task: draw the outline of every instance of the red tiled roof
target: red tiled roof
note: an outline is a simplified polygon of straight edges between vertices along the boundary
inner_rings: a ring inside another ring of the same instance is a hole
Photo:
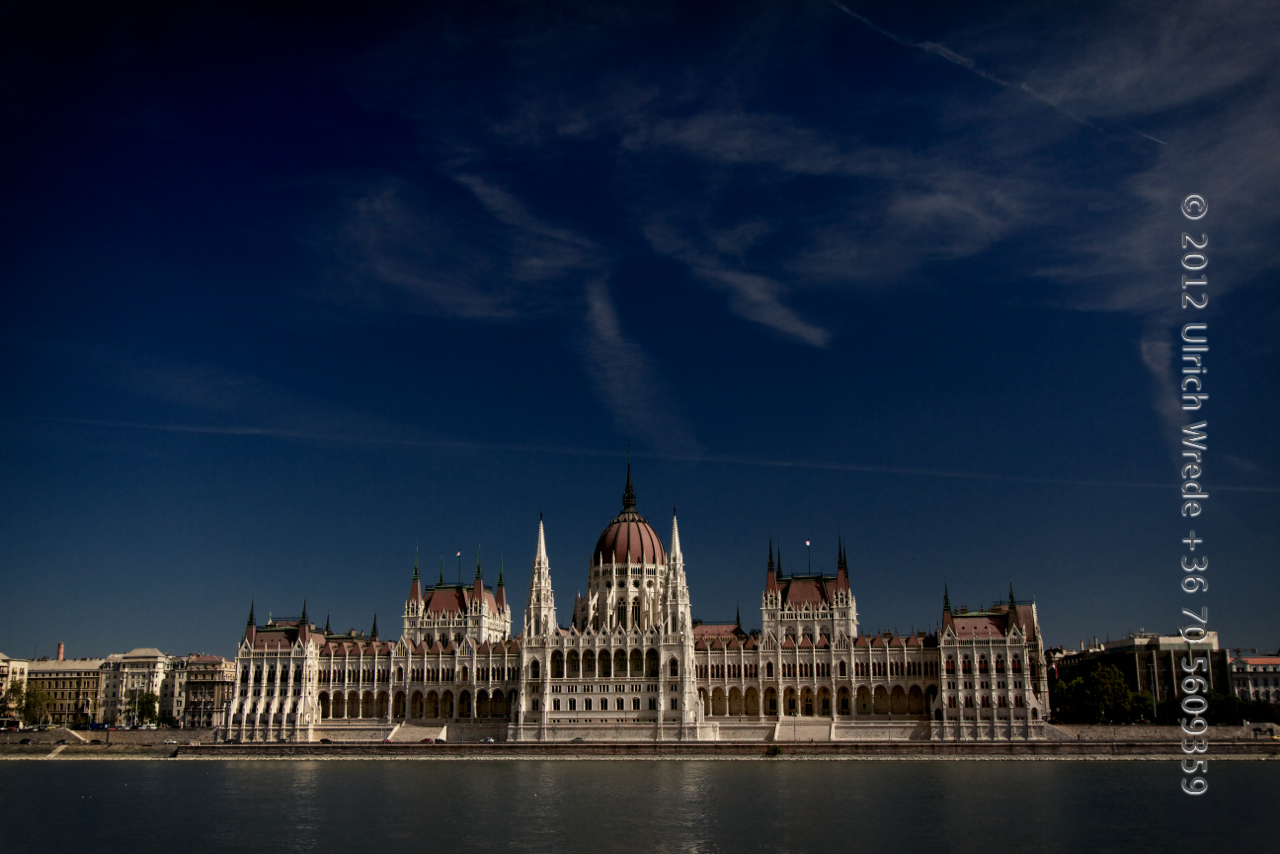
[[[632,510],[627,510],[614,519],[600,535],[593,554],[592,563],[597,565],[613,563],[624,564],[661,564],[666,562],[665,550],[661,540],[647,521]]]

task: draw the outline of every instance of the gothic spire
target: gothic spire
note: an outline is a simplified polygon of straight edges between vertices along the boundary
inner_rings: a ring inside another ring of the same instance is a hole
[[[535,557],[535,566],[547,566],[549,562],[547,556],[545,541],[544,525],[540,514],[537,545],[537,551]]]
[[[327,636],[331,632],[330,625],[330,617],[327,613],[325,627],[324,631]]]
[[[949,592],[945,583],[944,584],[944,601],[943,605],[944,609],[944,612],[949,613],[951,612],[951,605],[949,597]]]
[[[670,558],[673,563],[678,563],[683,561],[676,511],[676,508],[673,507],[673,513]]]
[[[304,598],[303,608],[302,606],[301,624],[305,626],[308,622],[306,601]]]
[[[255,618],[254,603],[251,599],[251,608],[249,613],[247,622],[247,626],[255,626],[256,622]]]
[[[443,586],[444,584],[443,555],[440,558],[440,569],[438,581],[437,586]]]
[[[482,580],[481,563],[481,555],[480,546],[478,546],[477,551],[477,564],[475,578],[477,580]]]
[[[628,457],[626,483],[623,498],[623,506],[624,512],[634,511],[636,504],[636,499],[632,483],[630,456],[628,451]]]
[[[1016,601],[1014,595],[1014,593],[1011,581],[1010,580],[1009,589],[1009,605],[1012,606],[1016,605]]]
[[[373,621],[371,635],[371,640],[378,641],[378,630],[377,625],[376,612],[373,617]]]
[[[736,610],[735,624],[736,628],[741,629],[740,606],[738,606]]]

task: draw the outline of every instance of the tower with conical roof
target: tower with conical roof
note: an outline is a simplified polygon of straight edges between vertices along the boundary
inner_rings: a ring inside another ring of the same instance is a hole
[[[528,596],[525,609],[523,634],[525,638],[540,638],[555,635],[559,630],[556,614],[554,593],[551,582],[549,560],[547,555],[544,524],[540,514],[536,547]]]

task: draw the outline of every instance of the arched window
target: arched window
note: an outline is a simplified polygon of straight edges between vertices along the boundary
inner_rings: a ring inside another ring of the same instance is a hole
[[[635,697],[632,701],[632,707],[634,711],[639,711],[641,707],[641,702],[639,697]]]
[[[847,665],[845,661],[841,661],[839,664],[839,676],[844,678],[847,674]]]
[[[949,675],[955,675],[955,662],[953,656],[948,656],[946,660],[946,673]]]
[[[592,711],[592,698],[584,698],[584,707],[585,711]]]
[[[540,663],[537,659],[533,659],[530,665],[530,678],[535,679],[540,679]]]
[[[561,707],[561,700],[558,698],[553,698],[553,711],[559,711]]]
[[[766,662],[766,678],[773,678],[774,674],[774,666],[772,662]]]
[[[615,708],[618,712],[624,710],[624,698],[618,697],[615,701]]]
[[[979,673],[984,674],[988,673],[988,664],[987,659],[985,655],[979,655]]]
[[[679,674],[679,661],[673,657],[669,663],[669,674],[670,678],[678,678]]]
[[[962,659],[962,672],[965,674],[972,674],[972,663],[969,656],[965,655]]]
[[[569,698],[568,703],[568,707],[569,711],[576,711],[576,698]]]

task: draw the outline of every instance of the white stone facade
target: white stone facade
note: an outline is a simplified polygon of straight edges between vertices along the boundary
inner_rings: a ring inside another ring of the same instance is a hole
[[[484,585],[479,563],[473,584],[422,585],[416,559],[399,640],[382,642],[377,633],[338,635],[300,619],[254,624],[252,613],[236,659],[236,686],[227,713],[226,738],[255,741],[379,738],[417,740],[449,730],[449,739],[488,736],[512,740],[833,740],[869,738],[1024,739],[1041,737],[1048,701],[1043,649],[1035,604],[1010,600],[985,611],[955,611],[945,601],[941,633],[861,635],[844,549],[839,549],[836,575],[784,575],[771,546],[761,609],[763,631],[747,633],[738,625],[694,625],[678,524],[673,516],[669,550],[637,511],[629,468],[622,512],[608,524],[588,562],[587,593],[576,597],[568,626],[558,622],[544,524],[539,527],[521,634],[513,638],[502,573],[494,590]]]

